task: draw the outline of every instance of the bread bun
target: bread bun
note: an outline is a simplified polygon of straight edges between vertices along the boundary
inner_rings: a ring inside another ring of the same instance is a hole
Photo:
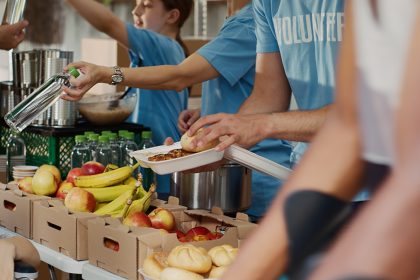
[[[166,268],[168,267],[168,260],[167,262],[168,255],[167,253],[159,252],[157,252],[147,257],[143,264],[143,267],[144,273],[152,277],[153,278],[159,279],[162,271]]]
[[[168,262],[171,267],[179,268],[198,273],[206,273],[211,269],[212,265],[212,261],[206,250],[203,248],[197,247],[193,245],[189,244],[184,244],[186,245],[181,245],[174,248],[170,253],[168,257]]]
[[[191,152],[199,152],[210,149],[214,147],[219,143],[218,139],[216,139],[210,142],[203,146],[199,147],[193,147],[192,145],[192,141],[198,136],[202,135],[204,132],[203,128],[200,128],[194,135],[190,137],[189,137],[186,132],[181,138],[180,142],[183,150]]]
[[[209,278],[221,278],[224,273],[227,269],[229,267],[225,266],[221,266],[219,267],[213,266],[212,270],[210,271]]]
[[[234,248],[230,245],[220,245],[222,246],[217,246],[211,249],[208,253],[209,254],[211,258],[213,263],[217,266],[227,266],[231,264],[235,258],[237,254],[238,249]]]
[[[186,270],[177,268],[170,267],[165,269],[164,269],[160,276],[160,280],[204,280],[203,276],[200,275]]]

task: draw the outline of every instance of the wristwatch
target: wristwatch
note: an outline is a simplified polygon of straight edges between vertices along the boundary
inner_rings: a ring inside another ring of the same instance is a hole
[[[114,66],[113,69],[114,69],[114,73],[111,77],[111,85],[116,85],[120,83],[124,80],[124,77],[120,67],[116,66]]]

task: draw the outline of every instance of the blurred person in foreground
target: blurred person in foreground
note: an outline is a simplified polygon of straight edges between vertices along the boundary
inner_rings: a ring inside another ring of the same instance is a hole
[[[25,238],[21,237],[14,237],[10,238],[0,239],[0,278],[9,280],[14,279],[14,261],[21,261],[34,267],[38,268],[40,264],[40,257],[38,252],[35,248],[30,241]]]
[[[339,63],[337,81],[337,99],[325,124],[298,166],[277,196],[266,217],[241,249],[237,259],[222,279],[273,279],[285,271],[295,279],[418,279],[420,272],[420,220],[417,215],[420,211],[420,176],[418,170],[420,163],[420,131],[417,126],[420,121],[420,79],[420,2],[415,0],[378,0],[374,1],[354,0],[346,2],[346,28]],[[312,275],[300,276],[302,264],[316,251],[326,249],[333,235],[344,222],[345,226],[322,262]],[[376,190],[374,196],[348,224],[345,218],[350,215],[349,201],[366,184]],[[265,256],[260,260],[255,262],[255,256]]]

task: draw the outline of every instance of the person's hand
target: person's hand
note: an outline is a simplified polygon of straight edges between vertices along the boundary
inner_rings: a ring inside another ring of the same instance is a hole
[[[178,119],[178,127],[180,131],[182,134],[186,132],[194,122],[196,122],[200,117],[200,109],[188,109],[181,112]]]
[[[72,101],[76,101],[81,99],[85,93],[95,85],[101,82],[101,78],[107,76],[112,77],[112,70],[110,67],[106,67],[100,66],[85,62],[79,61],[68,65],[63,69],[67,72],[69,68],[73,67],[83,74],[77,78],[71,77],[70,80],[71,88],[64,86],[63,87],[64,94],[62,95],[62,99]]]
[[[203,133],[200,137],[196,137],[192,142],[192,145],[198,147],[202,146],[215,139],[219,139],[220,143],[215,148],[216,151],[221,151],[235,143],[245,148],[250,148],[265,138],[262,132],[264,124],[264,115],[260,114],[252,115],[245,115],[220,113],[213,115],[209,115],[201,118],[193,124],[187,132],[190,137],[195,134],[197,130],[204,126]]]
[[[0,271],[1,279],[14,279],[14,262],[16,255],[16,249],[14,244],[7,241],[7,239],[3,239],[1,240],[0,241]]]
[[[164,145],[169,146],[173,144],[174,144],[174,140],[170,137],[167,137],[164,141]]]
[[[15,48],[22,42],[25,36],[24,32],[24,28],[25,28],[29,25],[28,21],[24,20],[17,23],[9,25],[10,24],[1,25],[0,28],[0,49],[7,50],[11,50],[9,49]]]

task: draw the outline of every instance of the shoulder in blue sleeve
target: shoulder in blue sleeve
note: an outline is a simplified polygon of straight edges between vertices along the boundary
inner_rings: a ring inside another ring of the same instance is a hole
[[[273,7],[278,7],[280,4],[280,0],[253,0],[254,14],[256,25],[257,47],[257,53],[279,52],[278,44],[276,39],[274,27],[272,21],[268,20],[273,16],[273,11],[277,11],[277,9],[273,9]]]
[[[198,50],[198,54],[205,58],[229,83],[232,87],[255,65],[256,47],[255,24],[253,16],[252,6],[248,5],[242,9],[239,13],[227,20],[224,24],[218,35],[210,42]]]

